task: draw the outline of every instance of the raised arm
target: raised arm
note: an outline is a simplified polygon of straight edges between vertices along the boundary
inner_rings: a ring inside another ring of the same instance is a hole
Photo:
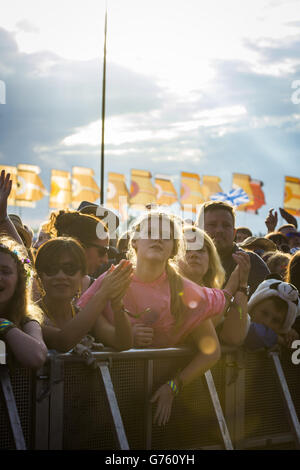
[[[12,238],[20,244],[23,245],[23,242],[16,229],[14,225],[9,218],[7,214],[7,204],[8,198],[10,194],[12,186],[12,181],[8,172],[6,175],[5,170],[2,170],[0,176],[0,234],[8,236]]]
[[[119,282],[120,272],[123,266],[124,271],[121,275],[130,277],[132,272],[132,266],[130,264],[124,268],[124,260],[117,268],[109,270],[104,277],[100,287],[76,316],[60,329],[49,326],[43,326],[43,334],[48,348],[55,349],[62,352],[66,352],[73,348],[82,338],[92,330],[94,326],[98,325],[96,332],[100,329],[102,332],[102,324],[107,324],[102,319],[101,313],[112,295],[116,290]],[[120,321],[116,329],[124,328],[123,336],[129,335],[124,349],[130,348],[132,344],[131,327],[125,322]],[[104,339],[98,334],[96,339],[101,341]],[[113,347],[114,344],[107,343]],[[115,338],[118,339],[118,333]],[[125,345],[122,343],[122,347]]]
[[[238,286],[235,293],[233,295],[233,302],[229,304],[229,309],[225,316],[225,317],[220,334],[220,340],[225,343],[232,346],[240,346],[246,337],[249,326],[249,320],[247,312],[247,307],[248,297],[247,293],[248,279],[251,264],[249,255],[245,252],[240,251],[235,253],[233,256],[237,264],[237,266],[231,276],[238,276]],[[225,293],[229,289],[231,277],[225,287]]]

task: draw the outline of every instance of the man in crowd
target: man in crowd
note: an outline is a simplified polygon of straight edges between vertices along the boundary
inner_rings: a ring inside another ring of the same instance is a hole
[[[236,265],[232,255],[234,253],[240,249],[234,241],[236,231],[235,226],[235,214],[232,206],[222,201],[208,201],[202,205],[201,209],[197,217],[196,225],[200,228],[204,229],[210,236],[214,242],[226,273],[226,283]],[[266,277],[269,273],[269,269],[263,260],[255,253],[249,252],[251,267],[249,275],[249,296],[253,293],[257,287]]]

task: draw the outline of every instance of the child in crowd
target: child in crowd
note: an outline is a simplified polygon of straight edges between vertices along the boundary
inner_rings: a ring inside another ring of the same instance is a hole
[[[289,347],[294,340],[298,338],[298,334],[292,327],[296,318],[300,313],[300,304],[299,293],[295,286],[276,278],[268,279],[261,283],[251,297],[248,303],[248,311],[251,317],[251,323],[244,345],[248,349],[253,350],[263,348],[271,348],[277,344],[281,344]]]
[[[229,306],[229,301],[221,289],[212,289],[200,286],[182,277],[176,269],[176,260],[185,250],[182,231],[175,217],[154,211],[150,211],[136,223],[132,230],[129,247],[129,258],[134,266],[134,275],[123,300],[124,304],[124,309],[131,318],[135,339],[139,346],[160,348],[165,347],[173,347],[192,340],[198,350],[191,362],[173,378],[159,388],[152,398],[152,402],[157,402],[157,406],[154,421],[160,425],[168,422],[171,411],[173,399],[180,389],[202,374],[216,363],[220,356],[220,345],[211,318],[216,315],[220,315]],[[103,276],[100,276],[79,300],[78,304],[83,307],[96,293],[103,281]],[[104,309],[103,314],[113,326],[115,319],[109,302]],[[231,287],[227,286],[231,298],[235,291],[230,291]]]
[[[32,303],[31,298],[31,287],[32,271],[29,258],[24,246],[18,244],[12,239],[1,237],[0,240],[0,340],[4,340],[10,351],[17,362],[25,367],[36,368],[40,368],[46,360],[47,354],[47,349],[44,343],[40,323],[42,319],[42,314],[39,308]]]

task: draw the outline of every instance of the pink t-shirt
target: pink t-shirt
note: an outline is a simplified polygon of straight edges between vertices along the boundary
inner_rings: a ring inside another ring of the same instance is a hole
[[[159,278],[152,282],[144,283],[134,276],[123,300],[125,308],[135,315],[140,313],[148,308],[152,310],[145,313],[138,319],[130,317],[131,324],[142,323],[152,327],[154,331],[152,347],[172,347],[184,342],[188,335],[203,321],[221,313],[224,309],[225,305],[225,297],[222,290],[211,288],[202,287],[183,277],[183,292],[179,293],[185,306],[184,319],[179,328],[175,328],[175,319],[171,312],[170,305],[170,285],[165,271]],[[102,280],[106,273],[102,273],[80,298],[77,304],[80,308],[84,307],[90,299],[100,287]],[[110,323],[114,324],[114,315],[109,301],[104,309],[103,313]]]

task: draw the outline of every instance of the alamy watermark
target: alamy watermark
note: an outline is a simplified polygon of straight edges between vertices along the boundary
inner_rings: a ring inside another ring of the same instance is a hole
[[[299,365],[300,363],[300,340],[294,340],[291,346],[292,349],[295,349],[291,357],[292,363],[295,365]]]
[[[176,227],[179,229],[174,231],[172,227],[172,223],[167,214],[166,218],[161,219],[160,225],[157,225],[156,210],[159,214],[161,210],[164,214],[164,207],[162,206],[151,212],[151,216],[150,225],[147,219],[147,210],[145,210],[145,218],[142,223],[138,233],[134,237],[145,239],[159,239],[161,238],[166,240],[182,238],[182,227],[185,223],[185,216],[190,213],[195,209],[198,216],[196,226],[204,231],[204,211],[201,211],[202,204],[193,206],[189,204],[183,206],[181,216],[177,218],[177,222]],[[101,218],[101,222],[97,224],[96,233],[99,239],[107,239],[107,233],[103,225],[104,224],[107,228],[111,239],[116,239],[117,223],[117,217],[110,211],[101,206],[98,206],[96,212],[96,216]],[[187,240],[189,250],[197,250],[202,249],[204,242],[204,235],[198,232],[196,236],[190,235]],[[119,199],[119,207],[124,207],[127,203],[127,198],[121,196]],[[124,232],[125,232],[131,229],[126,220],[125,227],[123,227]]]
[[[292,93],[291,99],[291,102],[294,104],[300,104],[300,80],[294,80],[292,83],[291,88],[296,90]]]
[[[0,104],[6,104],[6,86],[4,81],[0,80]]]

